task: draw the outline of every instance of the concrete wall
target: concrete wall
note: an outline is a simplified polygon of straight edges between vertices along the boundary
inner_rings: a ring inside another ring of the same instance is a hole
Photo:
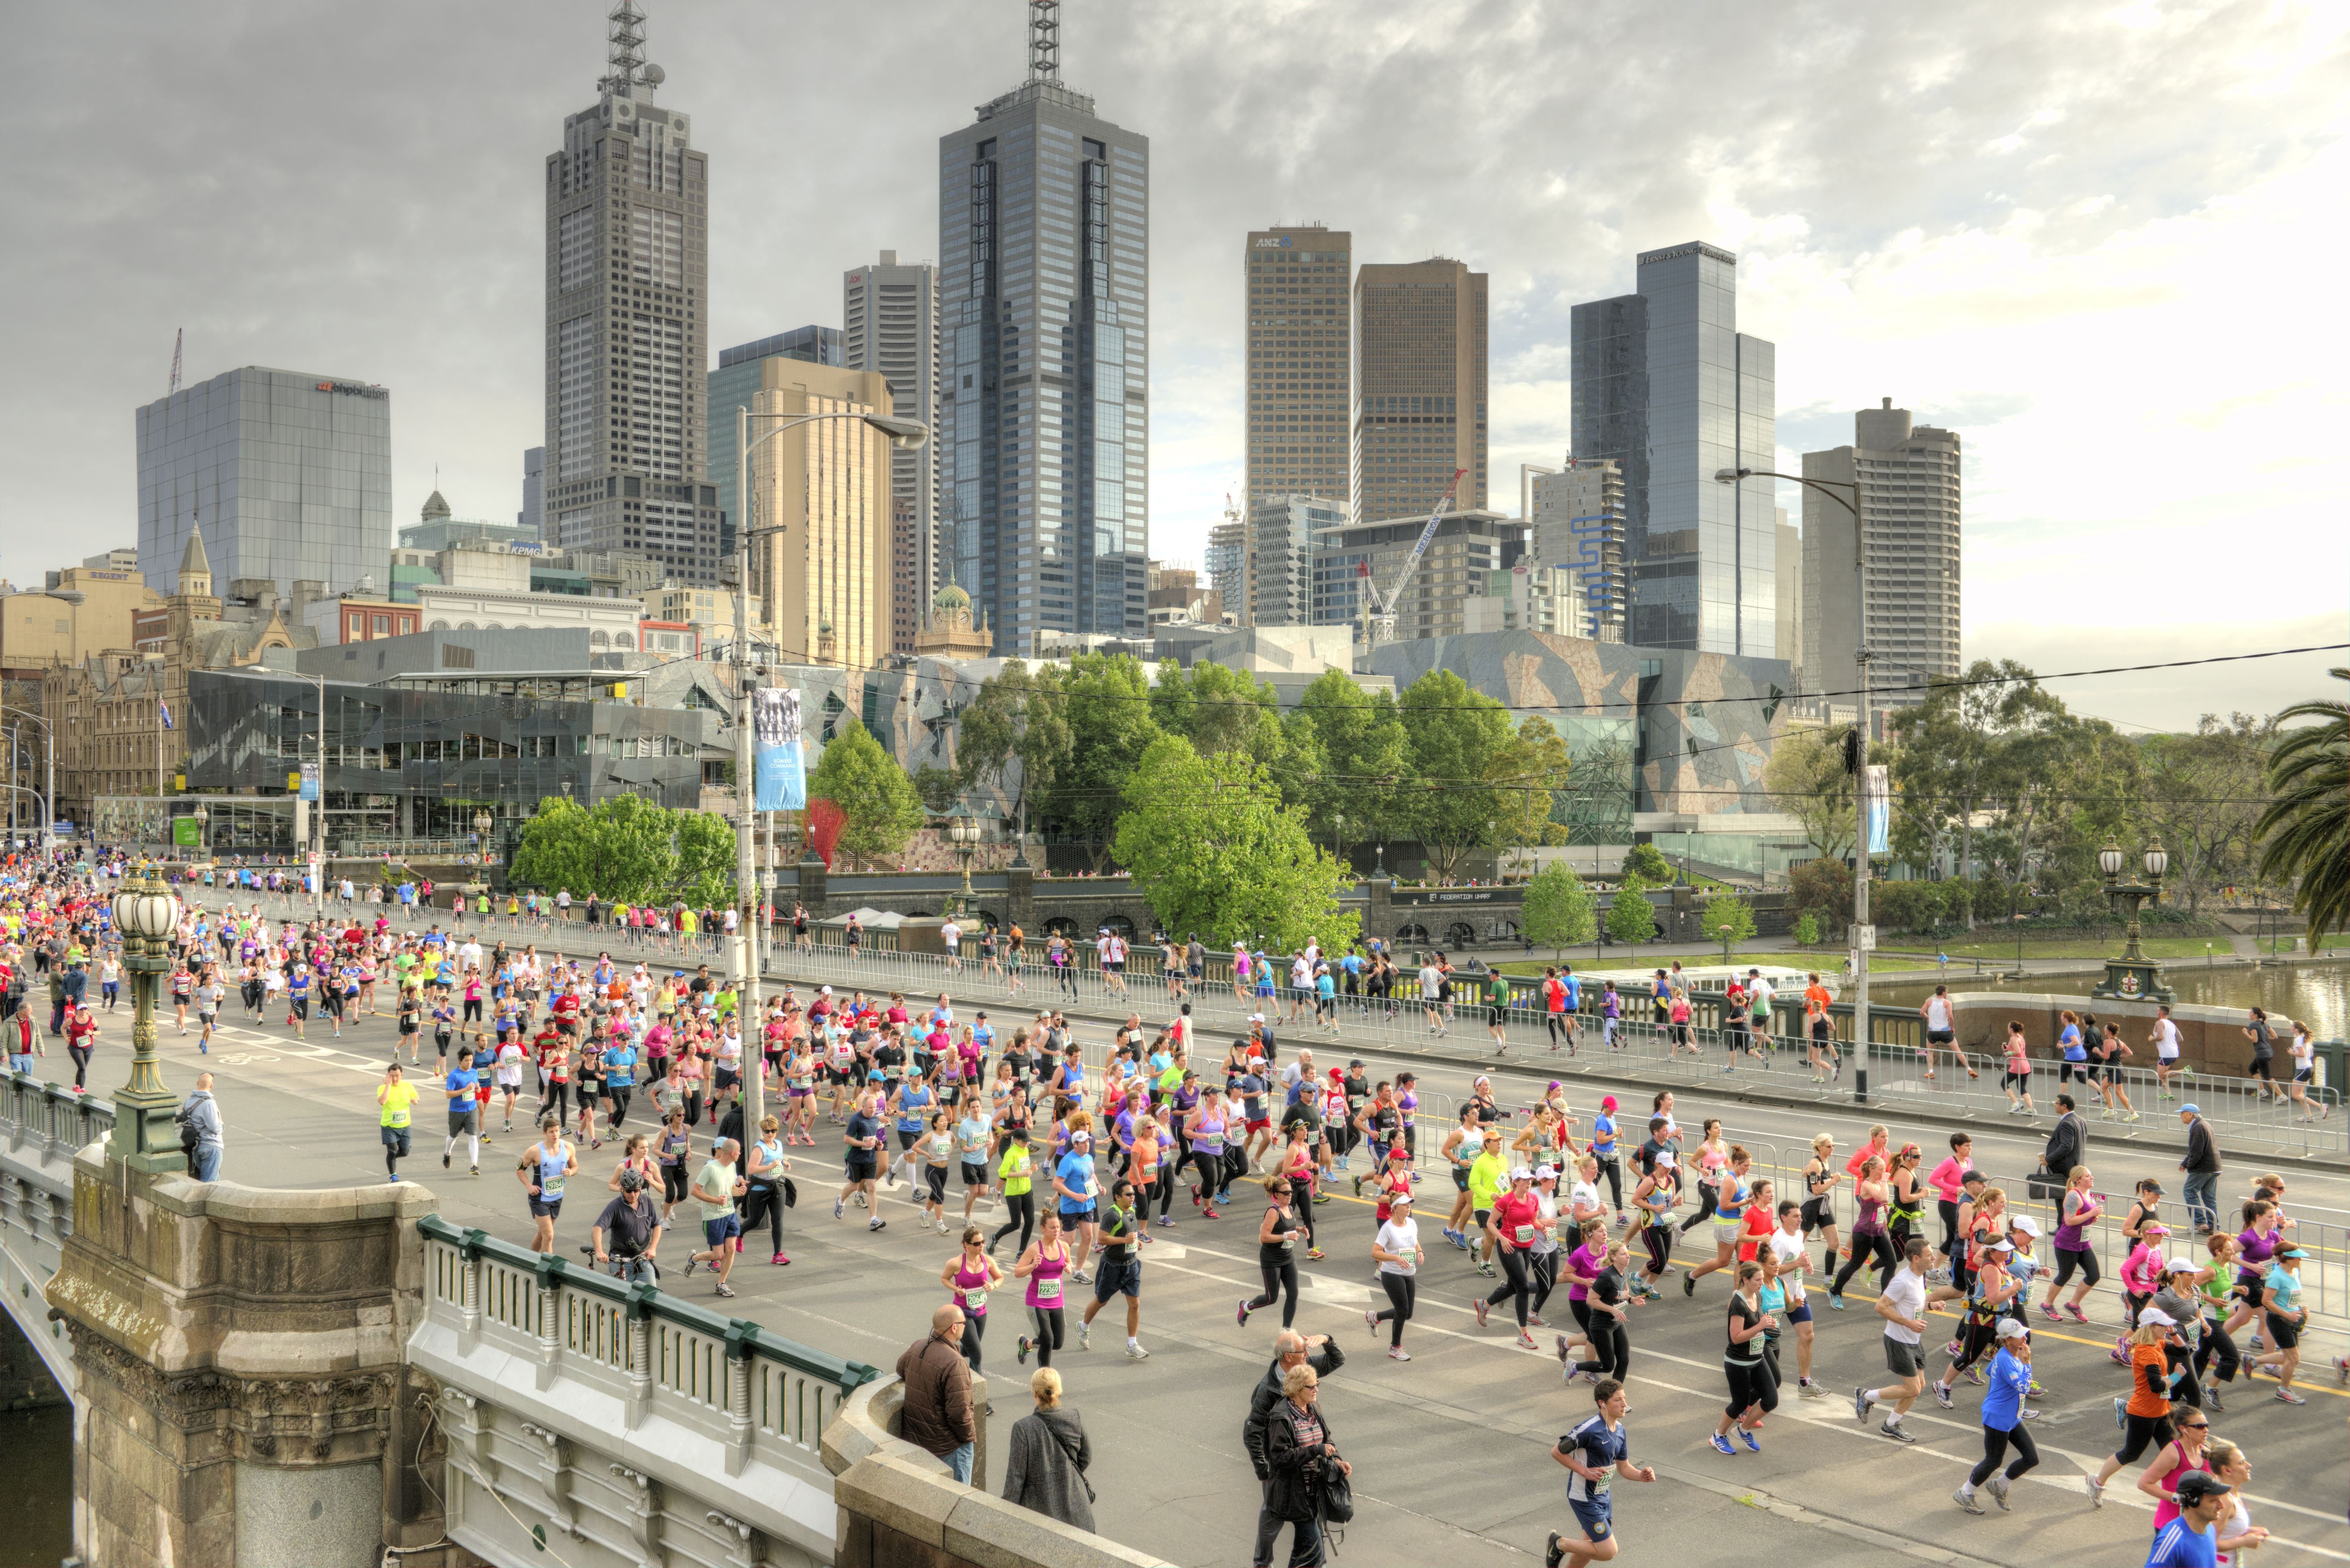
[[[1997,1055],[2002,1049],[2009,1021],[2022,1023],[2035,1064],[2035,1094],[2053,1093],[2039,1083],[2040,1064],[2062,1059],[2056,1043],[2064,1028],[2059,1014],[2065,1009],[2094,1013],[2098,1021],[2119,1020],[2123,1038],[2136,1054],[2124,1060],[2125,1066],[2151,1070],[2157,1059],[2150,1035],[2158,1007],[2152,1003],[2085,999],[2082,995],[2007,992],[1953,992],[1953,1021],[1961,1048]],[[2181,1064],[2199,1073],[2241,1077],[2251,1057],[2251,1044],[2242,1033],[2251,1018],[2247,1010],[2177,1003],[2171,1012],[2181,1035]],[[2278,1031],[2276,1072],[2281,1079],[2290,1075],[2284,1052],[2288,1037],[2281,1020],[2271,1020]]]

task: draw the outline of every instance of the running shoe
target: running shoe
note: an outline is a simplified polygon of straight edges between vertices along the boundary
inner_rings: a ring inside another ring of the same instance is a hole
[[[1375,1312],[1367,1309],[1364,1314],[1367,1328],[1373,1334],[1376,1340],[1380,1324],[1378,1315]]]
[[[2225,1413],[2225,1407],[2220,1396],[2219,1386],[2215,1384],[2206,1385],[2205,1397],[2205,1403],[2208,1409],[2217,1413]]]
[[[887,1222],[885,1219],[877,1216],[868,1223],[868,1232],[876,1232],[886,1228]]]
[[[1090,1324],[1081,1322],[1078,1332],[1079,1343],[1078,1347],[1081,1352],[1087,1352],[1090,1348]]]
[[[837,1220],[842,1219],[845,1214],[845,1201],[837,1200],[833,1212],[833,1218]]]
[[[1980,1366],[1969,1366],[1964,1376],[1970,1386],[1985,1386],[1986,1380]]]
[[[771,1265],[777,1266],[786,1265],[790,1264],[790,1260],[786,1254],[779,1251],[774,1253],[771,1258]]]
[[[1962,1348],[1960,1341],[1956,1337],[1948,1342],[1944,1349],[1944,1354],[1954,1358],[1960,1355]]]
[[[1995,1473],[1989,1480],[1989,1488],[1995,1502],[2002,1511],[2010,1511],[2008,1498],[2012,1484],[2004,1473]]]
[[[1389,1346],[1387,1354],[1388,1358],[1401,1362],[1407,1362],[1412,1358],[1399,1345]]]
[[[442,1162],[444,1170],[450,1168],[452,1162],[452,1156],[448,1153],[444,1152]]]
[[[698,1254],[690,1253],[684,1268],[682,1277],[690,1278],[693,1272],[700,1260]]]
[[[1710,1438],[1711,1444],[1716,1451],[1727,1456],[1735,1457],[1736,1449],[1725,1436],[1719,1432],[1714,1432]]]
[[[1915,1435],[1908,1431],[1905,1428],[1889,1418],[1879,1427],[1880,1434],[1899,1442],[1914,1445],[1918,1440]]]
[[[2084,1477],[2085,1481],[2093,1509],[2102,1510],[2104,1501],[2105,1485],[2094,1477]]]
[[[1017,1342],[1016,1359],[1019,1364],[1024,1366],[1032,1347],[1032,1341],[1027,1335],[1021,1335]]]
[[[1238,1305],[1236,1320],[1239,1326],[1246,1328],[1251,1308],[1244,1298]]]
[[[1535,1327],[1547,1327],[1546,1323],[1540,1314],[1530,1311],[1528,1321],[1530,1325]]]
[[[722,1280],[715,1286],[714,1294],[719,1297],[725,1298],[733,1298],[736,1295],[736,1292]]]
[[[2088,1324],[2091,1321],[2078,1303],[2068,1303],[2065,1309],[2066,1314],[2074,1322],[2083,1324]]]
[[[1940,1408],[1950,1409],[1954,1407],[1953,1391],[1948,1383],[1941,1381],[1932,1381],[1929,1386]]]
[[[1528,1332],[1521,1331],[1514,1342],[1517,1347],[1528,1350],[1538,1350],[1538,1344]]]
[[[1544,1568],[1558,1568],[1563,1559],[1565,1548],[1561,1536],[1556,1532],[1551,1532],[1547,1537]]]
[[[1735,1429],[1749,1451],[1760,1454],[1762,1450],[1759,1441],[1752,1430],[1742,1426]]]
[[[1820,1398],[1825,1397],[1825,1390],[1817,1382],[1801,1381],[1798,1386],[1797,1393],[1800,1397],[1808,1398]]]
[[[1853,1395],[1853,1405],[1856,1418],[1865,1422],[1869,1412],[1870,1405],[1866,1388],[1856,1386]]]
[[[2064,1321],[2056,1307],[2051,1303],[2043,1303],[2039,1309],[2042,1316],[2048,1321],[2054,1323],[2060,1323]]]
[[[1155,1225],[1163,1228],[1175,1228],[1175,1222],[1170,1218],[1162,1215],[1155,1220]]]
[[[1832,1310],[1842,1312],[1846,1309],[1840,1293],[1831,1291],[1827,1295],[1828,1303]]]
[[[1692,1297],[1694,1291],[1694,1274],[1684,1273],[1683,1278],[1684,1293],[1685,1297]]]
[[[1080,1271],[1073,1271],[1067,1275],[1071,1282],[1081,1284],[1092,1283],[1091,1276]]]
[[[2302,1406],[2307,1403],[2306,1398],[2288,1388],[2281,1386],[2274,1391],[2274,1397],[2278,1401],[2294,1406]]]
[[[1972,1491],[1969,1487],[1962,1486],[1952,1493],[1954,1501],[1965,1511],[1975,1515],[1983,1515],[1986,1511],[1976,1500]]]
[[[1485,1298],[1481,1296],[1472,1298],[1472,1308],[1478,1326],[1482,1329],[1487,1325],[1489,1312],[1489,1304]]]
[[[1150,1354],[1148,1349],[1140,1345],[1139,1341],[1129,1340],[1126,1348],[1127,1359],[1137,1361],[1148,1359]]]

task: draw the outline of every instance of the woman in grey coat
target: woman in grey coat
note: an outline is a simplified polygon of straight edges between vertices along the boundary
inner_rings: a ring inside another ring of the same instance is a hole
[[[1094,1494],[1085,1473],[1090,1463],[1090,1444],[1077,1413],[1061,1408],[1062,1381],[1056,1370],[1041,1367],[1030,1379],[1036,1410],[1013,1425],[1003,1498],[1089,1532],[1095,1529],[1091,1505]]]

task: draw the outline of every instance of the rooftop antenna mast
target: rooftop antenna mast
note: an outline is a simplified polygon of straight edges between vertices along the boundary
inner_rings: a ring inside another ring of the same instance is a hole
[[[175,342],[167,390],[167,396],[177,391],[182,385],[182,354],[184,331],[182,327],[175,330]]]
[[[646,82],[644,12],[633,0],[619,0],[608,15],[608,74],[598,83],[599,91],[613,92],[624,97],[633,96],[633,88]]]
[[[1059,0],[1029,0],[1029,83],[1056,83],[1060,82]]]

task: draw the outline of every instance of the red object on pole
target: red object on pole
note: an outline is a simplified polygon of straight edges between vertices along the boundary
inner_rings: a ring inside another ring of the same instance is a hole
[[[825,798],[810,800],[807,811],[810,843],[828,870],[833,866],[835,846],[845,826],[845,813],[834,801]]]

